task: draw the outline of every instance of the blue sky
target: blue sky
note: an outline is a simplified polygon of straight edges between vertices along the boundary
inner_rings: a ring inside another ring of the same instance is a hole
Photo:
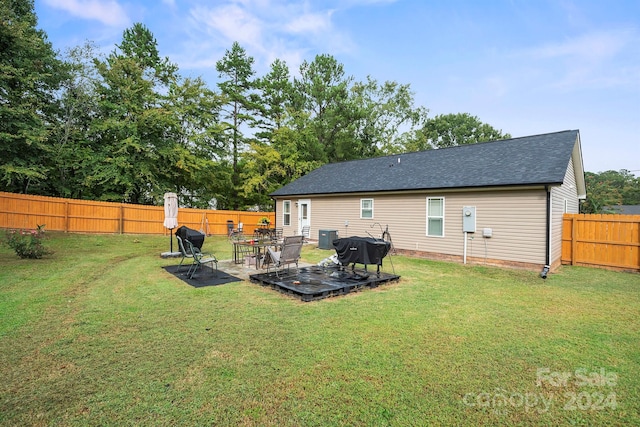
[[[429,116],[451,113],[469,113],[515,137],[572,129],[580,129],[585,170],[593,172],[626,169],[640,176],[640,1],[636,0],[395,0],[331,0],[325,1],[247,0],[34,0],[39,27],[46,32],[55,49],[62,51],[90,40],[109,53],[121,39],[124,30],[136,22],[144,23],[156,37],[161,53],[179,66],[183,76],[202,76],[213,89],[217,81],[215,64],[235,40],[254,58],[257,74],[263,75],[275,58],[285,60],[294,75],[303,60],[311,61],[318,54],[330,54],[343,64],[347,75],[363,81],[368,74],[380,82],[388,80],[410,85],[415,94],[416,103],[429,109]]]

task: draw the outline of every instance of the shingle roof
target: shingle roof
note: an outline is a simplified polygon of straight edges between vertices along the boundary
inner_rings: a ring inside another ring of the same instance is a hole
[[[579,133],[576,129],[560,132],[481,143],[346,162],[327,164],[271,193],[272,196],[307,195],[347,193],[486,187],[496,186],[562,184]]]
[[[605,207],[605,210],[612,211],[619,214],[636,215],[640,215],[640,205],[615,205],[613,206],[609,206]]]

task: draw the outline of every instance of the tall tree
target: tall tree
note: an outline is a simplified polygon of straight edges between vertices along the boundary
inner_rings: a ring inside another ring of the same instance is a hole
[[[50,173],[47,182],[47,194],[62,197],[81,198],[85,195],[84,178],[91,171],[86,168],[87,160],[93,155],[89,135],[92,121],[96,118],[98,99],[94,86],[99,77],[93,60],[99,56],[97,47],[92,42],[88,42],[83,45],[68,50],[64,59],[70,70],[68,78],[64,80],[59,96],[60,109],[57,119],[53,124],[50,140]]]
[[[37,190],[37,186],[46,180],[48,171],[47,167],[49,127],[54,120],[57,107],[54,96],[65,76],[66,71],[64,65],[57,57],[44,31],[36,29],[37,21],[32,0],[0,0],[0,153],[0,188],[5,190],[25,193]]]
[[[294,125],[284,125],[272,132],[270,145],[256,141],[251,144],[252,149],[245,153],[245,161],[243,173],[243,194],[246,200],[250,200],[252,205],[257,205],[264,209],[270,209],[274,206],[269,194],[284,185],[321,166],[324,162],[320,160],[324,154],[322,148],[318,143],[312,128],[302,126],[298,128]],[[297,120],[292,117],[288,121],[293,123]]]
[[[222,131],[219,121],[220,108],[222,101],[221,97],[209,89],[201,78],[187,78],[182,81],[171,85],[168,96],[170,109],[178,124],[173,159],[174,166],[171,171],[173,182],[173,190],[179,194],[181,206],[199,207],[204,208],[210,206],[210,200],[219,198],[217,186],[214,184],[219,181],[218,170],[218,162],[223,160],[226,152],[220,141],[220,135]]]
[[[429,149],[449,147],[480,142],[512,138],[508,133],[505,134],[489,125],[482,122],[476,117],[466,113],[451,114],[439,115],[427,120],[424,127],[418,131],[415,139],[407,143],[406,151],[419,151]]]
[[[250,138],[244,135],[243,127],[254,120],[254,114],[257,109],[254,74],[253,65],[254,61],[238,43],[234,42],[230,50],[226,51],[222,59],[215,64],[221,80],[217,85],[227,102],[222,106],[221,117],[226,130],[222,135],[223,141],[230,151],[231,167],[230,176],[231,182],[226,186],[227,194],[222,199],[225,208],[239,209],[242,204],[239,194],[241,185],[240,168],[240,153],[244,151]]]
[[[368,76],[366,81],[355,83],[351,89],[353,101],[357,109],[358,113],[354,138],[358,149],[355,155],[362,158],[391,153],[398,151],[398,146],[402,144],[402,139],[406,133],[410,133],[423,126],[426,119],[427,110],[421,107],[415,107],[413,95],[409,85],[403,85],[390,81],[380,84],[374,79]]]
[[[289,69],[286,63],[281,60],[277,59],[270,65],[270,70],[267,75],[261,78],[256,80],[256,87],[259,91],[259,97],[256,104],[259,108],[259,116],[254,120],[254,125],[257,129],[256,133],[256,137],[260,140],[267,143],[271,141],[272,134],[284,125],[290,114],[291,104],[293,97],[293,87],[290,77]]]
[[[93,158],[93,174],[87,177],[85,184],[95,189],[99,199],[125,201],[135,203],[150,203],[172,182],[171,175],[178,122],[167,104],[167,91],[177,78],[177,67],[166,58],[160,57],[156,41],[151,32],[142,24],[137,23],[124,31],[122,43],[103,61],[95,61],[102,80],[97,89],[99,96],[99,115],[92,128],[96,154]]]
[[[343,65],[330,55],[317,55],[312,62],[304,61],[300,67],[300,78],[294,80],[297,98],[294,106],[296,110],[308,112],[309,125],[312,129],[318,142],[323,148],[324,162],[332,162],[356,158],[349,148],[353,142],[353,130],[352,125],[355,113],[349,99],[349,86],[353,78],[345,76]],[[304,118],[304,114],[297,117]]]

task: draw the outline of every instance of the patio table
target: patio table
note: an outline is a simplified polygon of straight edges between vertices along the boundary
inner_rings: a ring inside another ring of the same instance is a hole
[[[245,261],[238,259],[239,252],[241,247],[251,248],[256,257],[256,261],[255,265],[256,269],[260,269],[260,261],[262,256],[263,250],[266,254],[266,247],[278,247],[280,243],[268,240],[260,242],[250,241],[234,242],[234,262],[237,264],[243,263]]]

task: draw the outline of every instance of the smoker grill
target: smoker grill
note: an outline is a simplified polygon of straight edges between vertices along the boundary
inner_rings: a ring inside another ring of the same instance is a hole
[[[176,230],[175,235],[179,237],[183,240],[189,240],[193,245],[199,249],[201,249],[203,245],[205,236],[204,234],[196,230],[191,229],[185,226],[181,226]]]
[[[355,268],[355,264],[363,264],[366,270],[366,265],[377,265],[377,273],[379,274],[383,259],[388,253],[391,247],[391,243],[383,240],[369,237],[361,237],[354,236],[346,238],[340,238],[333,241],[333,245],[336,251],[340,264],[344,265],[353,264],[351,269]]]

